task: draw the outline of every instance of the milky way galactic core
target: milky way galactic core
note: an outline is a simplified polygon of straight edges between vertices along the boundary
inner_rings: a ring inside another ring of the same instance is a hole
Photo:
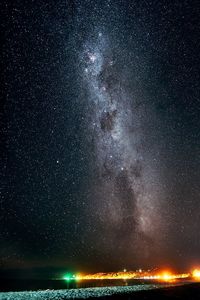
[[[101,243],[105,243],[114,248],[125,250],[124,246],[135,255],[142,252],[142,256],[148,256],[152,249],[156,249],[156,242],[161,250],[161,244],[164,240],[162,228],[162,221],[159,214],[160,205],[162,205],[162,188],[159,183],[161,180],[156,162],[159,156],[159,145],[155,144],[149,150],[148,139],[152,134],[152,128],[160,124],[152,105],[130,90],[129,85],[135,85],[136,78],[130,73],[129,60],[137,61],[140,57],[134,57],[134,54],[124,50],[123,58],[121,48],[115,49],[107,34],[96,31],[93,36],[85,42],[79,57],[81,64],[82,79],[87,90],[88,112],[87,118],[88,122],[88,141],[93,145],[94,153],[93,157],[97,179],[97,183],[92,182],[93,187],[91,212],[95,217],[102,231]]]

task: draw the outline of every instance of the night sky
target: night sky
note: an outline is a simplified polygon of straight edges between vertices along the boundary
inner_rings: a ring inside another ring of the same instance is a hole
[[[0,263],[1,269],[62,268],[91,272],[154,267],[167,265],[184,270],[200,262],[200,55],[200,12],[197,1],[181,0],[168,1],[114,0],[91,0],[55,1],[17,0],[12,3],[6,0],[1,8],[3,39],[3,89],[5,97],[0,112]]]

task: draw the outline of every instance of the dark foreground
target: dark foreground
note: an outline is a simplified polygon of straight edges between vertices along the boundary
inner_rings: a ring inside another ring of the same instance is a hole
[[[115,299],[135,299],[133,300],[146,299],[162,300],[169,299],[185,299],[189,300],[196,299],[200,299],[200,283],[191,283],[177,286],[162,287],[162,288],[154,285],[150,285],[142,290],[141,291],[142,287],[116,287],[92,288],[68,290],[51,290],[32,292],[18,292],[0,293],[0,300],[24,300],[28,299],[41,300],[54,300],[77,299],[106,299],[110,300]]]

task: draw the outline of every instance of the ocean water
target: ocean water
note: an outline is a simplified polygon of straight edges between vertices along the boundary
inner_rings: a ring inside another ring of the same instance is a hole
[[[113,287],[119,286],[123,287],[137,285],[135,286],[146,285],[144,286],[151,284],[157,285],[158,283],[154,281],[130,280],[89,280],[79,281],[71,280],[73,281],[57,280],[28,280],[24,279],[12,280],[2,280],[1,278],[0,283],[0,292],[21,291],[45,290],[49,289],[51,290],[72,289],[76,289],[94,287],[110,287],[115,286]]]

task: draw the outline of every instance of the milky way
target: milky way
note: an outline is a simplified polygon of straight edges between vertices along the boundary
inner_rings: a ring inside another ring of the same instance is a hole
[[[145,142],[145,135],[152,134],[148,128],[149,120],[155,120],[155,114],[148,104],[145,104],[145,98],[139,106],[137,95],[129,94],[124,82],[135,80],[123,72],[127,66],[126,59],[124,64],[120,61],[119,52],[119,47],[117,53],[113,50],[108,36],[99,31],[88,41],[84,44],[83,49],[80,55],[82,76],[87,88],[89,96],[87,100],[89,104],[88,119],[88,134],[90,142],[94,147],[94,163],[96,167],[95,173],[98,174],[97,184],[91,185],[93,201],[92,200],[91,214],[96,215],[96,221],[103,230],[102,239],[108,245],[123,253],[128,249],[129,256],[131,252],[137,255],[142,252],[143,257],[151,255],[152,245],[155,252],[156,247],[155,244],[159,242],[159,248],[162,238],[161,236],[162,228],[161,220],[158,212],[162,202],[161,191],[158,187],[158,194],[153,185],[153,182],[160,182],[158,170],[152,169],[152,165],[149,159],[153,159],[149,150]]]

